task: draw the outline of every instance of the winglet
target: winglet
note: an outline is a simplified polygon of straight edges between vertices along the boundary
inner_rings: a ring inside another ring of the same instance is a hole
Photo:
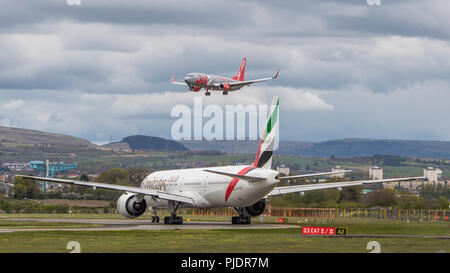
[[[173,84],[174,80],[174,73],[172,73],[171,81]]]
[[[279,70],[281,69],[278,69],[276,74],[272,77],[274,79],[278,77],[279,73]]]

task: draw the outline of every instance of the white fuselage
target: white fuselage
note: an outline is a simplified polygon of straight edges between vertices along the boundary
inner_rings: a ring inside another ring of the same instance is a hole
[[[184,204],[183,207],[213,208],[228,207],[244,207],[252,205],[266,196],[279,182],[277,179],[278,172],[270,169],[262,168],[255,168],[250,165],[211,167],[161,171],[154,172],[146,177],[141,184],[141,188],[153,189],[166,191],[170,193],[183,195],[191,197],[195,204],[193,205]],[[223,175],[206,172],[203,170],[211,170],[237,174],[245,174],[249,176],[256,177],[266,178],[266,180],[252,182]],[[147,196],[146,201],[149,206],[156,208],[168,206],[168,201],[154,198]]]
[[[205,74],[201,73],[189,73],[184,79],[185,83],[189,85],[190,86],[195,86],[199,88],[204,88],[210,90],[223,90],[220,88],[220,84],[239,82],[239,81],[231,78],[214,75]],[[233,91],[241,89],[244,86],[235,86],[230,88],[228,91]]]

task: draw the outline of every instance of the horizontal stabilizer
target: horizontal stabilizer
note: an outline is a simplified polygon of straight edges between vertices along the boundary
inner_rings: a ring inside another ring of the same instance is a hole
[[[266,178],[256,177],[244,175],[240,175],[231,173],[223,172],[212,170],[205,170],[203,171],[217,174],[231,177],[244,180],[251,182],[261,181],[266,180]]]

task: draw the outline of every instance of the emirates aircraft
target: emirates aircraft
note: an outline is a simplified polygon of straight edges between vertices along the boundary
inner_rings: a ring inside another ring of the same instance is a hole
[[[277,78],[279,73],[279,68],[273,77],[253,80],[244,80],[245,69],[246,65],[246,58],[244,58],[236,75],[231,78],[200,73],[190,73],[186,75],[183,82],[175,82],[173,74],[171,80],[172,84],[180,85],[189,86],[190,91],[195,92],[199,92],[203,88],[206,90],[205,95],[210,96],[209,90],[213,90],[222,91],[224,95],[228,95],[228,91],[235,91],[240,89],[245,86],[248,86],[254,83],[261,82]]]
[[[276,132],[278,122],[279,98],[275,97],[271,108],[271,112],[253,164],[241,166],[227,166],[157,171],[147,176],[142,182],[141,187],[136,187],[102,183],[69,180],[28,176],[19,176],[39,181],[61,183],[120,191],[125,193],[118,199],[117,206],[118,210],[122,216],[132,218],[140,216],[149,208],[153,208],[154,212],[151,222],[158,223],[157,208],[169,208],[171,215],[164,218],[164,224],[183,224],[183,218],[177,215],[178,208],[219,208],[232,207],[239,215],[232,217],[232,224],[249,224],[251,217],[256,217],[264,212],[267,197],[291,193],[299,193],[303,195],[306,191],[329,189],[333,188],[340,190],[344,187],[355,186],[367,184],[424,179],[424,177],[414,177],[326,183],[320,183],[290,186],[280,186],[280,182],[290,180],[334,174],[343,172],[331,172],[286,176],[282,177],[277,171],[271,169]]]

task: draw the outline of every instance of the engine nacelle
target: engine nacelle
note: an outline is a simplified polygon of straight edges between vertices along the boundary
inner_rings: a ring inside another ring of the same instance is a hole
[[[230,90],[230,85],[228,83],[224,83],[219,85],[220,89],[226,91]]]
[[[265,209],[266,200],[264,199],[263,199],[259,201],[250,206],[244,208],[244,215],[247,216],[251,217],[255,217],[263,213]]]
[[[197,92],[201,90],[201,87],[197,86],[190,86],[189,89],[190,87],[190,91],[195,92]]]
[[[134,218],[139,216],[143,214],[147,207],[146,201],[143,197],[142,200],[138,200],[138,197],[134,194],[124,194],[122,195],[121,195],[117,202],[117,208],[120,214],[125,217],[130,218]]]

